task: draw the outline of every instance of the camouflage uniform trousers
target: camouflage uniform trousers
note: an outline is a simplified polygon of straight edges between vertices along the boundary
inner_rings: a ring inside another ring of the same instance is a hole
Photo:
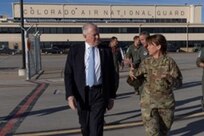
[[[146,135],[147,136],[167,136],[169,132],[173,122],[174,118],[174,108],[172,109],[160,109],[154,108],[156,109],[141,108],[143,122],[145,127]]]

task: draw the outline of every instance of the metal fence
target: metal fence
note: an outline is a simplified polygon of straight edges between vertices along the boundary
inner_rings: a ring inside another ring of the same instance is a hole
[[[27,76],[27,80],[31,79],[31,78],[37,74],[39,74],[39,73],[42,69],[41,59],[40,44],[40,36],[37,34],[29,34],[27,39],[26,37],[26,62]]]

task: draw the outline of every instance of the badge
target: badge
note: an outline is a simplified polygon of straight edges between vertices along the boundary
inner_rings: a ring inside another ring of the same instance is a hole
[[[148,54],[145,50],[143,53],[144,57],[145,56]]]
[[[201,51],[199,51],[198,56],[199,57],[201,57]]]

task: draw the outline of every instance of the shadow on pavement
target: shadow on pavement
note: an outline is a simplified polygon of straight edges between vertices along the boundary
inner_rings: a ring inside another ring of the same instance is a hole
[[[119,120],[108,123],[106,124],[110,125],[121,124],[122,121],[125,121],[131,119],[135,119],[133,118],[137,119],[136,118],[141,116],[141,113],[139,108],[138,110],[134,110],[130,111],[121,112],[110,114],[106,114],[105,117],[115,116],[127,114],[131,114],[134,113],[134,115],[132,116],[127,117],[119,119]]]
[[[133,113],[140,112],[139,108],[138,110],[134,110],[130,111],[122,112],[111,114],[106,114],[105,117],[114,116],[120,115]]]
[[[20,67],[0,67],[0,70],[9,70],[7,71],[11,70],[15,70],[19,68]]]
[[[116,100],[123,99],[127,98],[132,96],[135,92],[126,92],[128,93],[123,93],[117,94]]]
[[[67,106],[58,106],[60,107],[49,108],[41,110],[32,111],[30,112],[26,112],[22,114],[21,114],[17,117],[20,118],[28,116],[36,115],[43,116],[56,113],[57,112],[69,109],[69,107]],[[0,121],[5,121],[10,119],[13,118],[13,115],[10,116],[0,117]]]
[[[202,84],[201,81],[192,81],[194,82],[189,82],[183,83],[182,87],[178,89],[174,89],[177,90],[193,87],[198,86],[200,86]]]
[[[195,121],[190,123],[185,126],[185,127],[174,130],[171,131],[170,134],[171,135],[188,136],[193,136],[200,133],[204,132],[204,119],[200,119],[202,120]]]
[[[200,101],[202,97],[201,96],[197,96],[193,98],[190,98],[182,100],[176,101],[176,106],[180,106],[185,104],[188,103],[196,101],[200,100],[198,101]]]
[[[56,113],[56,112],[65,111],[63,110],[68,110],[69,108],[67,105],[65,106],[61,106],[57,107],[49,108],[46,109],[33,111],[29,112],[28,116],[35,115],[43,116]]]
[[[124,121],[135,118],[141,116],[141,113],[128,117],[115,121],[108,123],[106,124],[108,125],[112,125],[121,124],[122,121]]]

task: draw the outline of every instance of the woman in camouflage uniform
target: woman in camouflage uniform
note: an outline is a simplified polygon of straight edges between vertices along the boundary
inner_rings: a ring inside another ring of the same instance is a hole
[[[173,91],[172,91],[174,87],[180,87],[182,84],[182,75],[175,61],[166,54],[167,43],[165,38],[163,35],[157,34],[158,35],[153,35],[147,38],[148,47],[147,48],[150,56],[142,61],[137,71],[130,71],[130,76],[133,78],[137,78],[140,76],[145,76],[144,86],[141,95],[140,105],[141,107],[142,117],[146,132],[146,136],[167,136],[172,124],[174,119],[175,101]]]

